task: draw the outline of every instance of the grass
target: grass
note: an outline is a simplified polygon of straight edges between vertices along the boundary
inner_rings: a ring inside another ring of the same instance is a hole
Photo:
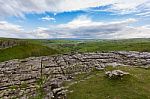
[[[0,61],[2,61],[14,59],[18,58],[21,59],[19,58],[24,58],[32,56],[36,56],[49,55],[58,54],[59,52],[57,50],[50,48],[49,47],[36,44],[29,44],[28,42],[28,44],[16,46],[10,48],[4,49],[0,49]]]
[[[59,49],[62,53],[75,52],[86,52],[105,51],[105,52],[108,51],[123,51],[121,50],[128,51],[138,51],[142,52],[147,51],[145,52],[150,52],[150,39],[129,39],[125,40],[79,40],[75,41],[65,40],[49,40],[46,42],[42,42],[47,46],[52,47],[56,49]]]
[[[115,68],[109,67],[105,70],[108,70],[119,69],[130,73],[132,75],[122,78],[124,79],[118,80],[120,79],[116,80],[106,78],[104,74],[104,71],[95,71],[78,75],[77,76],[72,82],[83,80],[83,79],[88,77],[91,76],[91,78],[86,80],[86,81],[79,82],[70,86],[69,90],[73,90],[73,93],[68,93],[68,99],[150,99],[150,75],[150,70],[148,69],[137,68],[129,67],[117,67]],[[9,60],[13,59],[28,58],[26,57],[36,56],[40,56],[69,53],[72,52],[82,52],[109,51],[123,51],[121,50],[130,51],[138,51],[142,52],[145,51],[150,52],[150,39],[140,39],[118,40],[34,40],[24,39],[23,41],[27,43],[12,47],[4,49],[0,49],[0,62]],[[38,88],[39,93],[39,96],[43,97],[42,89]],[[0,38],[0,40],[10,40],[12,39]],[[67,86],[71,82],[67,82],[63,84]],[[18,42],[22,41],[18,39],[17,40]],[[21,86],[26,88],[26,85]],[[12,89],[13,89],[17,88],[13,86]]]
[[[15,41],[22,43],[19,45],[11,48],[1,49],[0,50],[0,61],[4,61],[16,58],[24,58],[32,56],[50,55],[57,54],[61,54],[73,52],[93,52],[100,51],[98,52],[106,51],[104,52],[111,51],[123,51],[121,50],[128,51],[133,51],[146,52],[150,52],[150,39],[135,39],[117,40],[60,40],[56,40],[32,39],[20,39],[0,38],[0,40],[17,40]],[[23,43],[26,42],[25,44]]]
[[[105,76],[103,71],[93,71],[95,72],[90,75],[95,75],[89,79],[88,79],[85,81],[80,82],[76,84],[74,84],[69,88],[70,92],[72,90],[74,91],[72,93],[68,93],[68,99],[150,99],[150,78],[150,70],[143,69],[139,68],[127,67],[115,67],[117,68],[113,68],[114,69],[118,69],[123,70],[130,73],[132,75],[122,78],[124,79],[119,80],[115,80],[107,78]],[[76,81],[80,80],[79,79],[87,77],[87,74],[77,75]],[[107,70],[112,70],[113,69],[112,68],[107,68]]]
[[[113,41],[107,41],[103,42],[88,42],[83,44],[79,44],[79,45],[75,47],[76,50],[80,52],[86,52],[101,51],[119,51],[123,50],[130,51],[142,51],[140,52],[145,51],[150,51],[150,42],[129,42]]]

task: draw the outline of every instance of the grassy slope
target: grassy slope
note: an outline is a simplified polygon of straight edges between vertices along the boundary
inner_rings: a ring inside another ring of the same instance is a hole
[[[73,93],[69,93],[68,95],[68,99],[150,99],[150,78],[150,70],[140,69],[142,68],[124,67],[117,67],[115,68],[120,69],[129,72],[131,75],[127,77],[125,77],[121,80],[113,80],[106,78],[103,71],[97,71],[89,75],[93,75],[95,76],[85,81],[72,85],[69,89],[69,90],[73,90]],[[77,76],[76,80],[82,79],[88,76],[87,75],[87,74],[83,74]],[[106,70],[110,70],[110,67],[109,69]]]
[[[146,51],[150,52],[150,39],[138,39],[120,40],[41,40],[23,39],[24,40],[16,39],[18,42],[27,42],[27,44],[25,45],[20,45],[15,47],[4,49],[0,49],[0,61],[3,61],[16,58],[23,58],[31,56],[49,55],[53,54],[74,52],[76,51],[81,52],[85,52],[102,51],[118,51],[122,50],[137,51]],[[15,39],[0,38],[0,40],[13,40]]]
[[[118,41],[114,42],[112,41],[109,41],[105,42],[89,42],[81,46],[78,46],[77,49],[82,52],[87,51],[87,52],[96,51],[119,51],[117,50],[121,51],[119,50],[134,51],[150,51],[150,42],[122,42]]]
[[[32,56],[37,56],[46,55],[50,55],[59,53],[57,50],[44,46],[36,44],[24,44],[26,45],[13,46],[15,47],[4,49],[0,49],[0,61],[2,61],[18,58],[24,58]]]
[[[68,44],[68,41],[62,40],[52,40],[42,43],[44,44],[50,47],[51,47],[61,50],[62,53],[65,53],[73,51],[84,52],[102,51],[118,51],[122,50],[133,51],[146,51],[150,52],[150,39],[131,39],[127,40],[95,40],[85,41],[81,40],[75,41],[70,41]],[[65,46],[66,44],[71,45],[69,46]],[[73,46],[72,44],[77,44]]]

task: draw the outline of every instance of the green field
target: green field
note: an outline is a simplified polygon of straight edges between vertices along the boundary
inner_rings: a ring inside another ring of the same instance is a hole
[[[48,40],[40,39],[42,40],[34,39],[14,39],[0,38],[0,40],[15,40],[21,44],[10,48],[2,49],[0,49],[0,61],[11,60],[9,59],[20,58],[24,58],[32,56],[52,55],[57,54],[61,54],[73,52],[87,52],[106,51],[104,52],[111,51],[137,51],[144,52],[142,51],[150,52],[150,39],[135,39],[117,40],[65,40],[61,39],[55,40]]]
[[[123,51],[121,50],[128,51],[138,51],[142,52],[145,51],[150,52],[150,39],[128,39],[126,40],[73,40],[75,41],[71,40],[50,40],[46,42],[42,43],[45,44],[47,46],[52,47],[56,49],[62,50],[61,51],[62,53],[73,52],[87,52],[104,51]]]
[[[119,69],[130,73],[130,75],[125,77],[122,78],[124,79],[111,79],[106,77],[104,73],[104,71],[94,71],[88,74],[83,74],[77,75],[77,76],[74,81],[79,81],[88,77],[91,76],[91,78],[84,81],[79,82],[76,84],[74,84],[69,87],[69,91],[73,91],[72,93],[68,93],[68,99],[150,99],[150,78],[150,70],[143,69],[139,68],[129,67],[115,67],[117,68],[112,68],[115,69]],[[105,70],[111,70],[113,69],[110,67]]]
[[[49,55],[58,54],[59,52],[57,50],[50,48],[49,47],[36,44],[24,44],[26,45],[21,45],[12,47],[10,48],[4,49],[0,49],[0,61],[4,61],[19,58],[19,59],[22,58],[26,58],[32,56],[38,56]]]

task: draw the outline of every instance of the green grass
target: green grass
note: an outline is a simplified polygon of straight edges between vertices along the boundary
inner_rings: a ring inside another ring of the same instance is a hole
[[[118,69],[123,70],[130,73],[130,76],[127,76],[122,79],[118,80],[120,79],[116,80],[110,79],[105,76],[103,71],[93,71],[95,72],[89,75],[94,75],[93,77],[85,81],[72,85],[69,89],[70,91],[73,90],[73,93],[68,93],[68,99],[150,99],[150,78],[150,70],[143,69],[139,68],[125,67],[117,67],[114,69]],[[87,77],[87,74],[77,75],[76,81],[77,81],[86,77]],[[112,68],[107,68],[107,70],[112,70]]]
[[[121,50],[127,51],[131,51],[150,52],[150,39],[135,39],[117,40],[56,40],[32,39],[16,39],[4,38],[0,38],[0,40],[14,40],[21,44],[12,48],[0,49],[0,61],[4,61],[16,58],[25,58],[31,56],[51,55],[54,54],[61,54],[73,52],[94,52],[99,51],[99,52],[103,51],[107,52],[108,51],[123,51]]]
[[[144,52],[142,51],[150,52],[150,39],[128,39],[126,40],[76,40],[78,41],[74,40],[75,41],[67,40],[48,40],[45,42],[42,43],[46,45],[47,46],[52,47],[56,49],[59,49],[62,53],[75,52],[90,52],[101,51],[99,52],[104,51],[123,51],[121,50],[128,51],[137,51]],[[67,47],[66,45],[67,43]]]
[[[69,89],[69,90],[73,90],[73,93],[69,93],[68,95],[68,99],[150,99],[150,70],[143,69],[139,68],[125,67],[116,67],[116,69],[120,69],[129,72],[131,75],[122,79],[123,80],[113,80],[106,78],[103,71],[94,71],[90,73],[86,73],[78,75],[72,82],[81,80],[87,77],[92,76],[94,76],[93,77],[85,81],[72,85]],[[33,56],[37,56],[50,55],[67,53],[74,52],[85,52],[106,51],[104,52],[111,51],[138,51],[142,52],[145,51],[150,52],[150,39],[140,39],[118,40],[38,40],[26,39],[22,40],[18,39],[15,39],[19,42],[27,42],[20,45],[9,48],[4,49],[0,49],[0,62],[3,61],[8,61],[6,60],[25,58]],[[1,40],[15,40],[13,39],[1,38],[0,39]],[[115,68],[109,68],[108,67],[107,70],[111,70]],[[63,85],[67,85],[71,82],[67,82]]]
[[[86,52],[101,51],[123,51],[121,50],[130,51],[150,51],[150,42],[130,42],[124,41],[126,42],[118,41],[102,41],[104,42],[100,41],[102,42],[88,42],[83,44],[79,44],[79,45],[74,47],[74,49],[80,52]]]
[[[44,46],[36,44],[29,44],[28,42],[28,44],[16,46],[10,48],[4,49],[0,49],[0,61],[2,61],[19,58],[20,60],[20,58],[24,58],[32,56],[38,56],[49,55],[58,54],[59,52],[57,50]]]

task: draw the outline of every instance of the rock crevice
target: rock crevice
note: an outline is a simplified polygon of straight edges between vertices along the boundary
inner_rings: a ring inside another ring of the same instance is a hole
[[[49,93],[53,93],[52,88],[51,90],[52,84],[53,83],[50,83],[52,79],[59,79],[58,83],[59,82],[61,83],[65,80],[66,80],[73,77],[70,76],[72,75],[83,72],[88,72],[94,69],[96,69],[100,70],[110,65],[113,66],[140,66],[145,68],[149,68],[150,66],[150,53],[146,52],[122,51],[115,51],[111,52],[103,53],[98,52],[94,53],[81,53],[69,54],[54,56],[31,57],[24,59],[16,59],[8,61],[2,62],[0,64],[0,98],[6,99],[10,99],[16,97],[20,98],[21,99],[25,99],[22,97],[26,97],[24,98],[27,99],[30,97],[38,95],[37,94],[37,90],[39,87],[39,83],[41,78],[43,79],[44,83],[42,86],[44,90],[45,97],[45,99],[52,99],[50,98],[46,98],[47,97],[52,97],[50,96],[51,94]]]

